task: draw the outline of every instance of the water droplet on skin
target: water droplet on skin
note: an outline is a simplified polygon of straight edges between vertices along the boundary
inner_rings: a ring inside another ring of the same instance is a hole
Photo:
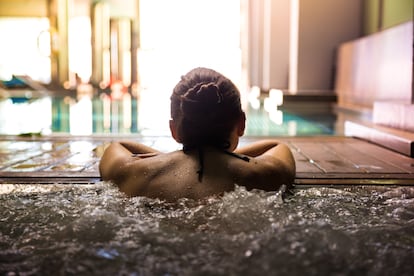
[[[253,252],[251,250],[247,250],[245,253],[245,257],[250,257],[251,256]]]

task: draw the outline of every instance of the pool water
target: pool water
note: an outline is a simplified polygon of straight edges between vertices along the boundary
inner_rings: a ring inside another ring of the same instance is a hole
[[[102,181],[94,185],[11,185],[5,184],[0,186],[0,275],[275,275],[414,275],[414,187],[389,187],[319,188],[295,189],[291,195],[278,192],[247,191],[240,187],[221,198],[212,197],[202,201],[182,200],[174,204],[168,204],[157,200],[140,197],[126,198],[113,186]]]
[[[117,98],[113,98],[103,92],[98,96],[91,97],[87,96],[69,97],[43,97],[39,98],[13,97],[0,99],[0,134],[14,135],[32,133],[46,134],[57,133],[67,133],[77,135],[104,134],[133,134],[138,133],[144,135],[170,135],[168,121],[170,117],[169,110],[169,97],[158,97],[149,93],[143,93],[139,98],[133,97],[128,93]],[[264,110],[262,102],[261,108],[255,109],[247,103],[245,110],[247,115],[246,136],[294,136],[333,135],[338,134],[335,128],[336,116],[330,107],[330,103],[326,103],[324,108],[320,109],[320,103],[308,103],[306,109],[313,112],[302,113],[303,106],[292,110],[284,110],[283,106],[279,107],[275,106],[270,113]]]
[[[262,108],[256,110],[248,106],[246,113],[247,118],[246,125],[246,136],[304,136],[327,135],[341,135],[340,131],[336,129],[336,125],[337,117],[333,110],[331,103],[304,103],[294,108],[285,109],[283,105],[278,108],[273,115]],[[311,108],[311,112],[303,112],[304,109],[308,109]],[[319,109],[322,105],[323,109]]]

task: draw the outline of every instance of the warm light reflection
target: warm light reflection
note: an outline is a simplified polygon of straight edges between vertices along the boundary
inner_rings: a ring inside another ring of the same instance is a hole
[[[252,86],[248,95],[248,100],[250,104],[253,109],[257,110],[259,109],[261,105],[260,101],[260,97],[261,91],[259,87],[257,86]]]
[[[34,80],[45,83],[49,83],[51,79],[51,70],[50,49],[47,38],[49,35],[49,20],[46,18],[12,18],[2,17],[0,20],[0,33],[2,38],[0,45],[0,79],[5,80],[11,79],[12,75],[25,75],[29,76]]]
[[[41,144],[41,147],[43,151],[49,151],[53,150],[53,144],[50,142],[45,142]]]
[[[170,116],[169,111],[169,98],[173,88],[183,74],[195,67],[209,67],[222,73],[231,79],[239,88],[242,81],[242,68],[240,38],[241,31],[240,26],[240,0],[179,0],[175,1],[165,0],[140,0],[140,48],[138,52],[138,68],[141,90],[139,109],[138,127],[146,133],[162,133],[169,134],[168,121]]]
[[[110,97],[105,94],[101,94],[100,100],[102,100],[103,108],[103,126],[105,131],[109,131],[111,126],[111,101]]]
[[[0,134],[23,134],[32,133],[37,134],[66,133],[77,135],[85,135],[109,133],[139,133],[144,135],[165,136],[171,136],[168,125],[169,113],[169,99],[157,99],[157,94],[146,91],[142,91],[139,101],[135,98],[126,93],[120,100],[111,99],[107,94],[102,94],[98,97],[91,99],[87,96],[82,97],[77,101],[75,97],[32,99],[34,100],[13,99],[0,100]],[[247,117],[245,135],[250,136],[267,136],[271,135],[292,136],[331,134],[338,129],[332,129],[335,116],[331,113],[316,113],[324,116],[319,116],[322,121],[313,122],[314,118],[301,115],[283,112],[275,107],[265,112],[263,105],[258,111],[249,106]]]
[[[70,133],[74,135],[89,135],[93,133],[92,124],[92,100],[88,97],[82,97],[79,101],[75,103],[70,106]]]
[[[149,90],[141,90],[140,100],[138,103],[138,109],[139,113],[138,120],[138,127],[141,133],[148,135],[170,135],[168,122],[170,118],[170,101],[168,96],[160,97],[158,92],[160,91],[158,90],[153,91]]]
[[[282,90],[274,89],[270,89],[269,94],[269,96],[264,99],[263,109],[267,112],[270,120],[278,125],[282,125],[283,123],[283,112],[280,110],[278,110],[278,106],[281,106],[283,103],[283,92]]]
[[[282,125],[283,123],[283,112],[280,110],[274,109],[269,112],[269,116],[270,120],[278,125]]]
[[[52,117],[51,106],[51,98],[46,98],[30,101],[29,99],[21,98],[19,102],[14,103],[11,99],[0,100],[0,134],[10,134],[33,133],[49,134],[51,126]]]
[[[298,43],[299,37],[299,14],[300,8],[299,10],[300,0],[290,0],[290,17],[289,40],[289,78],[288,82],[289,92],[293,94],[297,94],[298,84],[298,55],[299,49],[298,50],[299,41]]]
[[[83,82],[88,82],[91,76],[92,70],[92,61],[91,38],[91,25],[89,17],[85,16],[70,18],[68,26],[68,41],[69,63],[69,68],[70,72],[76,74],[80,77]]]
[[[31,98],[32,92],[28,91],[24,98],[0,99],[0,134],[17,134],[29,132],[39,132],[43,134],[54,132],[67,132],[77,135],[89,135],[93,133],[125,133],[138,132],[145,135],[169,135],[168,121],[170,116],[169,98],[172,90],[182,74],[197,66],[206,66],[220,71],[238,85],[243,95],[242,66],[240,42],[243,32],[240,28],[240,0],[175,0],[140,0],[139,48],[137,53],[131,53],[131,42],[120,38],[120,61],[116,71],[122,72],[121,79],[111,79],[111,58],[110,45],[105,44],[99,54],[103,55],[101,89],[111,87],[111,93],[94,90],[87,82],[91,75],[91,26],[89,17],[71,17],[68,23],[68,40],[69,70],[72,74],[71,80],[77,80],[77,94],[68,96],[62,99],[35,99]],[[7,38],[7,43],[0,43],[0,77],[13,74],[27,74],[35,80],[50,82],[50,31],[48,18],[30,18],[26,19],[0,18],[0,33]],[[277,109],[283,102],[283,91],[271,89],[267,98],[263,99],[259,87],[252,87],[248,95],[250,106],[258,126],[255,125],[253,135],[260,134],[273,135],[282,129],[292,136],[304,131],[299,123],[293,120],[280,127],[289,116]],[[131,56],[137,56],[138,83],[130,84],[131,70]],[[119,29],[123,38],[130,38],[130,20],[125,20],[125,27]],[[297,80],[295,75],[289,75],[289,91],[294,93]],[[291,59],[289,72],[295,72],[294,67],[297,62],[295,53]],[[298,0],[292,1],[292,12],[298,12]],[[293,17],[292,31],[297,27],[298,19]],[[74,88],[69,80],[64,88]],[[298,33],[291,33],[290,39],[295,39]],[[109,34],[109,26],[103,35]],[[267,5],[271,5],[271,0],[266,0]],[[132,89],[128,91],[128,85],[133,85]],[[79,78],[73,78],[76,73]]]
[[[289,121],[288,124],[288,135],[291,136],[296,136],[297,134],[298,125],[296,121]]]
[[[111,81],[110,76],[111,73],[110,68],[110,52],[108,49],[104,49],[102,54],[103,56],[103,64],[102,68],[103,74],[103,79],[100,84],[101,87],[104,88],[109,85]]]
[[[132,125],[132,119],[131,100],[131,96],[129,93],[125,93],[123,96],[122,100],[123,108],[123,128],[126,130],[130,130]]]
[[[88,153],[95,148],[95,145],[93,143],[86,141],[75,141],[70,143],[69,145],[71,153]]]
[[[281,106],[283,103],[283,91],[278,89],[271,89],[269,92],[269,96],[272,100],[276,106]]]

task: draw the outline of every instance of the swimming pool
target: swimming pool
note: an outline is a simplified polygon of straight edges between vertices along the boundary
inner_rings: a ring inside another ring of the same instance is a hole
[[[384,187],[318,188],[298,189],[290,196],[275,192],[247,191],[240,187],[221,198],[210,198],[201,202],[183,200],[173,205],[142,197],[125,198],[116,188],[103,181],[94,185],[12,185],[4,184],[0,186],[0,275],[241,275],[414,275],[414,189],[410,187]]]
[[[161,97],[144,93],[138,98],[127,93],[117,98],[110,97],[108,94],[102,93],[98,96],[90,97],[86,95],[75,97],[47,97],[33,98],[29,95],[21,97],[12,97],[0,99],[0,134],[15,135],[25,133],[39,133],[43,134],[58,133],[65,133],[77,135],[106,134],[134,134],[138,133],[144,135],[169,135],[169,97]],[[273,108],[271,113],[265,110],[262,103],[261,108],[254,108],[246,103],[245,110],[247,115],[246,136],[301,136],[324,135],[335,135],[340,134],[336,128],[336,116],[331,107],[331,103],[305,103],[293,109],[288,109],[283,106]]]

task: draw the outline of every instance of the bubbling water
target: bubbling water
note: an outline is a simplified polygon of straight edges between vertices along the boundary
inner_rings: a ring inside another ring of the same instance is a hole
[[[127,198],[109,183],[101,182],[94,185],[2,185],[0,192],[0,274],[46,275],[50,274],[79,275],[284,275],[346,275],[350,274],[389,275],[412,275],[414,268],[412,262],[414,255],[414,188],[359,187],[346,189],[320,188],[296,189],[292,195],[284,197],[282,192],[247,191],[241,187],[220,197],[213,197],[200,201],[183,199],[174,204],[142,197]]]

